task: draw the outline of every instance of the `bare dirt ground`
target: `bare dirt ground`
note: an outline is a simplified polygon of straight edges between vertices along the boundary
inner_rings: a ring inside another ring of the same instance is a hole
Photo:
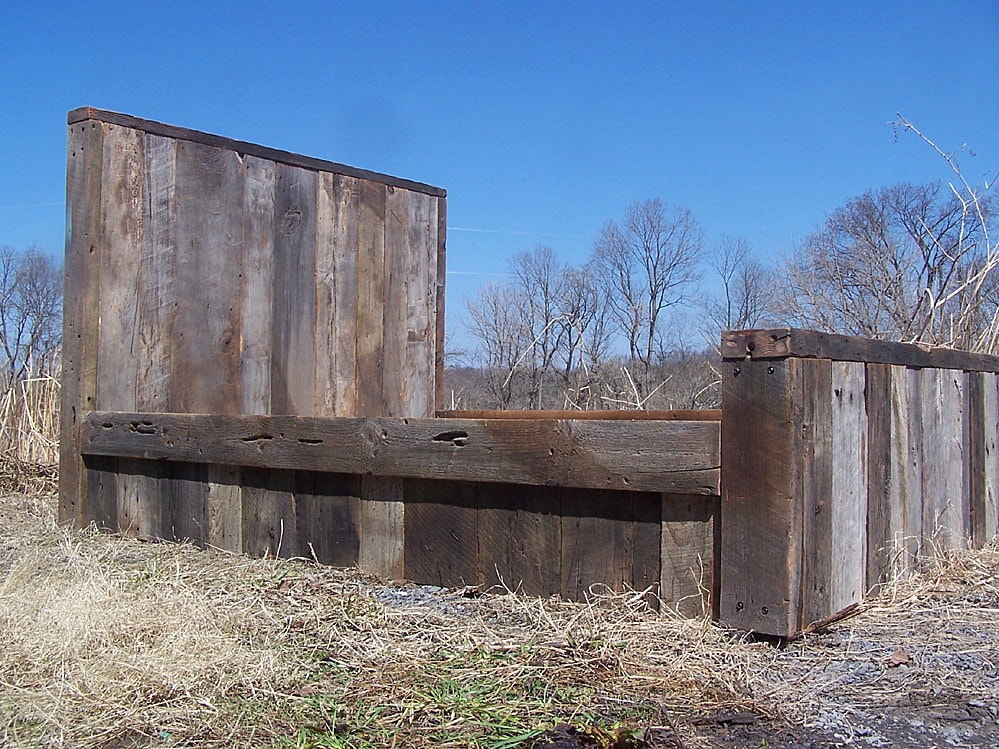
[[[527,598],[505,590],[445,590],[326,568],[301,560],[258,560],[176,544],[154,544],[56,527],[52,495],[13,493],[0,496],[0,745],[16,747],[176,747],[185,746],[346,747],[680,747],[999,747],[999,548],[955,555],[866,602],[854,617],[782,648],[749,640],[705,620],[693,621],[649,610],[639,596],[600,594],[585,604]]]

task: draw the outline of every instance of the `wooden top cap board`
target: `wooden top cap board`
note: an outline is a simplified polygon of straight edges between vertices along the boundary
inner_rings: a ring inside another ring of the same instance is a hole
[[[324,160],[193,130],[90,107],[81,107],[68,113],[68,124],[73,125],[90,119],[139,130],[152,134],[214,146],[294,166],[373,181],[438,197],[446,197],[446,190],[417,182]]]

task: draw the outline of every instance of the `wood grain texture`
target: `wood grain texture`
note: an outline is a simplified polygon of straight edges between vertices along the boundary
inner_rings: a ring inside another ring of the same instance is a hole
[[[959,369],[969,371],[999,372],[999,356],[973,353],[948,348],[902,343],[788,328],[760,330],[726,331],[722,334],[721,351],[723,358],[732,360],[786,358],[813,358],[872,363],[882,363],[918,367]]]
[[[81,520],[81,526],[92,526],[100,530],[118,531],[118,459],[104,456],[89,456],[84,460],[83,469],[86,473],[84,484],[87,494],[82,505],[86,514]]]
[[[142,219],[144,230],[138,266],[135,270],[137,289],[137,318],[133,334],[137,338],[131,352],[135,359],[137,368],[135,394],[136,409],[151,411],[165,411],[169,409],[169,398],[172,376],[172,332],[176,295],[176,269],[175,220],[177,207],[176,192],[176,142],[170,139],[147,134],[144,138],[145,174],[145,206]]]
[[[276,168],[274,162],[247,155],[244,162],[245,178],[242,213],[243,234],[241,295],[238,301],[240,312],[240,412],[246,414],[266,414],[272,412],[272,374],[274,343],[275,275],[275,212]]]
[[[897,428],[892,419],[892,405],[890,396],[891,368],[889,364],[866,364],[866,382],[865,397],[867,408],[868,434],[867,535],[867,588],[872,589],[890,580],[893,537],[898,524],[892,501],[892,486],[895,480],[892,470],[892,447]]]
[[[274,271],[272,301],[271,414],[313,415],[315,408],[316,359],[315,354],[316,300],[315,294],[317,178],[315,172],[279,164],[276,171],[274,235]]]
[[[795,418],[793,399],[796,378],[800,378],[799,360],[770,361],[750,360],[723,364],[722,478],[721,579],[720,618],[725,622],[740,629],[785,636],[799,629],[801,612],[802,503],[795,497],[796,433],[800,428]]]
[[[455,587],[479,584],[478,549],[478,499],[475,485],[467,482],[449,482],[409,479],[404,482],[405,510],[405,577],[412,580],[447,587]]]
[[[170,410],[193,413],[238,413],[241,405],[238,388],[232,385],[240,381],[240,320],[236,304],[241,292],[243,169],[237,153],[200,144],[184,142],[178,145],[176,173],[178,201],[176,220],[176,285],[172,334],[173,348],[172,370],[184,375],[171,378]]]
[[[660,597],[665,604],[683,616],[696,617],[711,615],[716,597],[715,539],[717,499],[702,496],[663,494],[661,513],[661,548]]]
[[[161,525],[162,512],[161,507],[161,485],[164,472],[164,464],[160,462],[131,459],[118,459],[115,469],[118,476],[117,496],[118,504],[117,524],[120,533],[145,540],[159,539],[164,537]]]
[[[983,539],[986,543],[992,541],[999,532],[999,375],[988,374],[983,377],[983,402],[985,430],[984,534]]]
[[[361,515],[360,478],[356,476],[303,471],[297,473],[295,494],[297,517],[298,543],[300,554],[324,564],[347,567],[357,565],[360,557]]]
[[[106,410],[134,410],[136,406],[136,365],[138,301],[137,290],[137,271],[141,263],[144,240],[145,170],[144,137],[140,131],[109,125],[104,139],[103,178],[100,200],[104,221],[104,249],[100,258],[100,295],[98,349],[97,407]]]
[[[384,416],[416,416],[424,414],[410,414],[408,389],[410,374],[407,354],[408,342],[408,302],[409,286],[418,282],[409,278],[410,248],[409,218],[410,192],[387,186],[385,204],[383,301],[380,307],[382,318],[382,354],[381,385],[385,407]],[[365,372],[365,379],[378,377],[379,372]]]
[[[161,534],[164,539],[178,541],[189,541],[203,547],[208,537],[209,522],[208,513],[208,465],[193,463],[169,463],[162,467],[163,474],[160,483]]]
[[[547,596],[561,592],[561,509],[562,493],[559,488],[496,483],[476,485],[479,500],[478,521],[478,578],[485,585],[501,584],[512,590],[519,590],[528,595]]]
[[[422,478],[465,480],[621,490],[716,494],[718,483],[718,424],[714,422],[555,422],[504,420],[380,419],[326,419],[279,416],[221,416],[165,414],[131,414],[100,412],[89,415],[81,446],[85,453],[236,465]]]
[[[64,269],[63,327],[60,428],[59,522],[85,525],[91,513],[85,505],[89,496],[87,488],[88,471],[84,468],[79,450],[80,432],[84,415],[96,407],[98,316],[93,314],[99,303],[99,269],[101,262],[103,239],[103,223],[101,205],[104,125],[96,122],[79,122],[69,128],[67,151],[67,235]]]
[[[832,362],[832,394],[831,425],[832,440],[831,499],[831,570],[827,615],[838,612],[863,599],[867,588],[867,571],[868,423],[865,399],[865,364],[852,362]]]
[[[967,498],[966,473],[963,467],[964,414],[967,374],[960,371],[941,369],[924,369],[920,376],[920,398],[923,460],[922,465],[922,498],[923,502],[922,535],[927,550],[944,551],[966,547],[970,538],[970,510]]]
[[[209,463],[207,473],[207,533],[204,539],[207,545],[236,553],[243,552],[243,532],[241,474],[240,467]]]
[[[331,342],[326,348],[333,353],[334,404],[332,411],[316,415],[351,417],[359,415],[358,407],[358,339],[357,324],[359,243],[361,235],[358,220],[360,208],[360,189],[358,180],[348,177],[336,176],[333,181],[335,190],[334,241],[329,268],[332,274],[331,291],[331,330],[324,332]],[[322,320],[324,327],[327,322],[325,316]]]
[[[964,481],[967,491],[969,522],[969,543],[974,548],[979,548],[986,542],[986,514],[985,510],[986,498],[986,437],[985,414],[985,378],[992,375],[985,373],[970,372],[966,374],[963,450]]]
[[[297,517],[295,499],[295,473],[291,471],[241,468],[242,523],[241,532],[244,552],[252,556],[288,558],[299,555],[298,542]]]
[[[102,122],[143,130],[148,133],[177,140],[198,143],[297,167],[379,182],[444,198],[447,192],[443,189],[404,179],[298,154],[162,123],[92,107],[82,107],[70,111],[67,118],[69,125],[83,125],[89,121],[97,125]]]
[[[386,189],[384,185],[362,181],[359,185],[357,279],[356,326],[357,387],[356,416],[385,416],[389,411],[383,384],[385,323],[384,310],[386,287],[385,249]]]
[[[405,574],[405,522],[404,483],[402,477],[362,476],[360,488],[360,503],[361,532],[358,564],[363,569],[391,579],[402,579]]]
[[[444,375],[445,363],[445,324],[446,254],[447,212],[445,196],[439,196],[437,202],[436,266],[434,298],[435,316],[434,325],[436,338],[434,348],[434,385],[432,389],[435,409],[442,408],[445,402],[445,379]]]
[[[437,199],[417,193],[409,193],[409,254],[406,266],[406,324],[407,399],[406,416],[421,418],[433,417],[436,405],[436,368],[435,357],[437,313],[436,305],[437,267]]]

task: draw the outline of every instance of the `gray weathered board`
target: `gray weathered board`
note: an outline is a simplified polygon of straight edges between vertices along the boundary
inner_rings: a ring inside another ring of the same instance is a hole
[[[885,582],[941,552],[983,544],[997,535],[996,488],[999,471],[999,399],[995,357],[788,329],[728,332],[723,336],[722,512],[720,617],[732,625],[773,635],[790,635],[846,609]]]

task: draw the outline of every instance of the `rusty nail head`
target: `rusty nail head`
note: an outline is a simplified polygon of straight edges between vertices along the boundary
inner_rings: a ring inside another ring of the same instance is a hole
[[[761,614],[763,615],[767,615],[768,613],[768,607],[764,606],[761,609]]]
[[[742,601],[738,601],[736,605],[736,610],[741,612],[744,608],[744,604]]]
[[[775,368],[772,366],[768,366],[767,371],[768,374],[772,374],[775,372]]]

